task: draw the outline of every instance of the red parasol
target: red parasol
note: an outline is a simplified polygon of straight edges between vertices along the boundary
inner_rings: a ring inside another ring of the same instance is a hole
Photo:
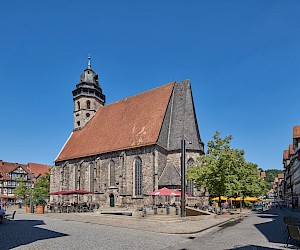
[[[175,192],[174,191],[169,189],[165,187],[160,189],[159,189],[151,192],[147,194],[150,195],[165,196],[175,196]]]
[[[13,197],[6,195],[0,194],[0,198],[6,198],[4,199],[12,198],[13,198]]]
[[[181,196],[181,190],[180,189],[173,192],[175,193],[174,196]],[[190,194],[186,192],[186,194],[185,192],[186,196],[188,196],[189,198]]]
[[[66,195],[71,194],[70,191],[54,191],[56,192],[51,192],[50,195]]]
[[[91,194],[93,193],[86,190],[72,190],[70,191],[58,191],[50,193],[50,195],[63,195],[78,194]]]
[[[73,191],[69,191],[73,194],[92,194],[92,192],[85,190],[75,190]]]

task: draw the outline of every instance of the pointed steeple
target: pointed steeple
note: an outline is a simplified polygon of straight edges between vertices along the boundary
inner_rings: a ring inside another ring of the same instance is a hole
[[[80,76],[80,82],[76,85],[76,89],[72,91],[73,95],[74,107],[74,130],[80,129],[84,127],[87,122],[93,117],[99,107],[104,106],[105,102],[105,96],[103,93],[98,81],[98,74],[94,72],[91,66],[91,58],[88,53],[88,63],[87,67]]]
[[[99,86],[98,78],[98,74],[96,74],[93,70],[91,66],[91,57],[89,53],[88,56],[88,62],[87,67],[84,71],[80,76],[80,82],[84,82],[90,84],[95,84]]]
[[[88,55],[88,65],[87,69],[91,69],[91,58],[89,53]]]

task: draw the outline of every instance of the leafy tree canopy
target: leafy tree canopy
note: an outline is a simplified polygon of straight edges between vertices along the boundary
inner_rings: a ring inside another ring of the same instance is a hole
[[[208,146],[207,153],[199,157],[196,162],[195,165],[188,169],[187,174],[187,179],[194,180],[196,188],[205,187],[210,194],[210,196],[226,196],[231,197],[236,196],[261,195],[265,188],[264,181],[259,178],[257,166],[258,165],[245,161],[243,150],[231,148],[230,143],[232,139],[231,135],[221,138],[220,136],[220,132],[217,131],[213,137],[213,140],[208,142]]]
[[[49,197],[50,191],[50,174],[48,171],[45,176],[42,176],[38,178],[37,182],[36,182],[32,191],[32,199],[33,203],[40,202],[38,203],[42,203]],[[20,198],[24,199],[26,204],[29,204],[30,196],[30,187],[26,186],[26,182],[24,178],[20,178],[16,181],[20,184],[15,188],[14,193],[16,198]]]
[[[24,199],[29,195],[30,189],[27,185],[26,187],[26,183],[24,179],[24,178],[20,178],[16,180],[19,184],[14,190],[14,194],[16,198],[19,198]]]
[[[278,175],[279,173],[283,173],[283,170],[273,169],[269,169],[265,171],[266,173],[266,177],[265,181],[267,182],[267,189],[269,190],[273,188],[273,184],[275,179]]]
[[[35,184],[33,192],[33,195],[36,200],[41,202],[49,197],[50,189],[50,174],[48,171],[45,176],[43,176],[39,177],[37,182]]]

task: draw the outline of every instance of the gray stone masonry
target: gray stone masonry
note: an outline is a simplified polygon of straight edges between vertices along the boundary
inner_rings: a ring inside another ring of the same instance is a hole
[[[184,138],[192,143],[187,145],[187,161],[192,160],[195,162],[198,157],[203,154],[203,146],[198,128],[193,101],[190,82],[187,80],[175,84],[162,125],[157,144],[136,148],[130,148],[122,151],[114,152],[110,152],[78,159],[71,159],[67,161],[57,162],[51,171],[51,192],[63,190],[71,190],[82,189],[95,193],[92,195],[78,195],[78,202],[87,201],[96,203],[103,207],[109,207],[111,200],[118,207],[139,207],[153,203],[153,197],[146,195],[150,192],[158,188],[162,174],[166,166],[171,164],[173,167],[168,170],[168,184],[173,187],[180,188],[179,177],[181,166],[180,160],[181,154],[181,140]],[[86,122],[91,118],[86,119],[86,113],[90,111],[85,105],[90,98],[73,91],[73,94],[80,96],[80,100],[74,97],[74,119]],[[142,191],[143,195],[139,196],[135,194],[136,187],[135,168],[135,161],[140,158],[142,162]],[[200,192],[194,191],[195,197],[188,202],[192,203],[201,203]],[[68,201],[72,202],[77,201],[77,197],[71,196],[63,196],[64,201]],[[99,108],[99,103],[95,103],[93,98],[90,109],[95,109]],[[51,196],[51,201],[57,201],[62,198],[58,196]],[[78,101],[80,101],[80,108],[76,106]],[[112,170],[111,163],[114,167],[114,171]],[[87,75],[87,70],[83,73]],[[171,177],[176,175],[176,179]],[[110,182],[114,179],[114,183]]]

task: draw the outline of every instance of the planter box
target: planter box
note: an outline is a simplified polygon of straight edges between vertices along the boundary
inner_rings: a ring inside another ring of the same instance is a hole
[[[30,205],[26,205],[25,207],[26,211],[26,213],[30,213]]]
[[[36,208],[36,213],[39,214],[44,214],[44,210],[45,206],[43,205],[38,205]]]

